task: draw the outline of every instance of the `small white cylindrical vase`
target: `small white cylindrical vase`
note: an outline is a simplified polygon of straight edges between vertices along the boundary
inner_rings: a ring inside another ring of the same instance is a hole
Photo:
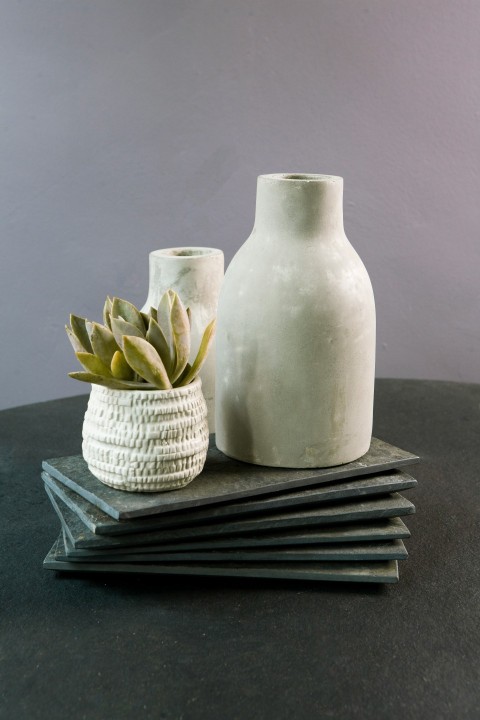
[[[191,384],[171,390],[117,390],[93,384],[84,420],[82,452],[92,474],[105,484],[120,490],[147,492],[155,492],[180,488],[191,482],[202,470],[205,462],[209,440],[206,403],[201,390],[201,381],[197,377]]]
[[[323,175],[277,174],[258,177],[255,225],[252,234],[233,259],[227,270],[219,302],[217,335],[216,442],[219,449],[233,458],[260,465],[302,468],[334,466],[354,461],[367,452],[371,441],[375,358],[375,312],[373,292],[366,268],[345,236],[343,224],[343,180],[339,177]]]
[[[142,310],[147,313],[151,306],[157,307],[161,297],[170,288],[177,292],[185,306],[191,309],[191,330],[192,348],[190,362],[192,362],[199,347],[204,329],[216,315],[219,295],[224,275],[224,256],[221,250],[205,247],[179,247],[156,250],[149,254],[149,285],[148,298]],[[208,421],[210,432],[215,432],[215,340],[200,373],[202,386],[208,409]]]

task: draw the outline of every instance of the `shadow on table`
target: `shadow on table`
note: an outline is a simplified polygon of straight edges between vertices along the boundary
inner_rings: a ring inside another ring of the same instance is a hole
[[[228,577],[163,575],[136,575],[119,573],[114,576],[108,573],[92,573],[84,572],[81,577],[73,572],[63,571],[56,574],[58,582],[87,583],[89,587],[102,586],[102,589],[109,588],[114,592],[121,591],[122,596],[137,596],[154,593],[166,594],[179,592],[192,593],[214,592],[223,594],[232,592],[271,592],[349,594],[361,596],[374,596],[386,594],[388,584],[377,583],[341,582],[277,579],[237,578]]]

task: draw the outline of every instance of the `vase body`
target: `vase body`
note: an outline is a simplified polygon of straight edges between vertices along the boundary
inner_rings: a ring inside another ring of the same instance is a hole
[[[346,237],[343,228],[343,181],[340,177],[319,175],[266,175],[258,177],[255,225],[252,234],[235,256],[227,270],[219,302],[217,334],[216,441],[218,449],[231,457],[255,464],[296,468],[325,467],[351,462],[366,453],[371,441],[375,362],[375,309],[372,287],[365,267]]]
[[[219,294],[224,274],[224,257],[222,251],[214,248],[192,247],[179,247],[152,251],[149,256],[149,288],[147,300],[142,310],[147,313],[151,306],[157,307],[163,293],[172,288],[180,297],[185,306],[191,309],[191,330],[192,348],[190,362],[192,362],[199,347],[204,330],[208,323],[216,316]],[[207,403],[209,431],[215,432],[215,340],[200,372],[203,392]]]
[[[90,470],[101,482],[117,489],[144,492],[155,492],[183,487],[193,480],[201,471],[205,462],[209,439],[206,404],[201,389],[201,382],[199,377],[189,385],[171,390],[117,390],[93,384],[84,420],[82,452]]]

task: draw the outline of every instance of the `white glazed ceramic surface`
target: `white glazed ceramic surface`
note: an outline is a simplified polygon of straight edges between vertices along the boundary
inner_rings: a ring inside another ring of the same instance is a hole
[[[343,179],[333,175],[260,175],[257,188],[257,208],[253,232],[228,266],[219,300],[217,338],[216,437],[217,447],[232,458],[263,465],[304,468],[333,466],[356,460],[367,451],[371,442],[375,356],[375,310],[372,288],[366,269],[345,235],[343,225]]]
[[[221,250],[205,247],[177,247],[152,251],[149,257],[149,289],[147,301],[142,309],[146,313],[152,306],[157,307],[161,297],[166,290],[172,289],[178,293],[182,301],[191,310],[191,327],[192,349],[190,360],[192,363],[200,344],[204,329],[217,313],[218,298],[224,274],[224,256]],[[200,373],[204,397],[207,403],[210,433],[215,431],[215,340]]]
[[[201,382],[198,377],[192,384],[168,391],[154,390],[123,391],[93,384],[83,425],[83,455],[91,472],[103,483],[115,488],[128,491],[155,492],[183,487],[193,480],[202,470],[205,462],[209,439],[206,404],[201,389]]]

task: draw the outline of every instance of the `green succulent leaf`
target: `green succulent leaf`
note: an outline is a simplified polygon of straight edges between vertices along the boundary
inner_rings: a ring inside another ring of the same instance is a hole
[[[161,328],[167,340],[170,341],[171,337],[171,313],[172,303],[169,292],[167,291],[161,297],[157,310],[157,321]]]
[[[75,352],[81,352],[85,350],[83,346],[74,333],[70,327],[66,325],[65,328],[67,335],[72,346]]]
[[[150,317],[149,313],[144,313],[146,312],[141,311],[141,316],[144,323],[145,328],[149,329],[148,328]]]
[[[105,365],[110,366],[113,356],[119,349],[112,331],[108,328],[103,326],[98,323],[93,322],[86,325],[89,335],[92,347],[94,353]]]
[[[111,321],[112,325],[112,331],[116,342],[119,348],[123,350],[123,340],[125,336],[134,336],[144,338],[144,333],[134,325],[121,318],[116,318],[112,317]]]
[[[171,377],[173,373],[175,360],[175,356],[165,337],[161,328],[154,318],[150,318],[149,325],[146,337],[147,341],[152,344],[160,356],[168,376]]]
[[[190,331],[190,325],[188,315],[184,306],[178,295],[174,292],[171,313],[171,321],[176,357],[175,369],[172,375],[172,381],[174,381],[182,374],[189,359],[191,342]]]
[[[180,387],[184,385],[184,379],[186,378],[190,371],[192,366],[188,362],[183,372],[177,379],[173,384],[174,389],[175,388]]]
[[[148,382],[153,384],[160,389],[171,389],[172,386],[165,368],[159,354],[149,342],[143,338],[126,336],[124,339],[123,346],[125,357],[129,365],[134,371]]]
[[[213,319],[207,326],[205,329],[197,355],[190,369],[184,377],[181,384],[186,386],[196,378],[202,366],[205,361],[214,338],[216,327],[216,319]]]
[[[79,372],[70,372],[68,377],[85,382],[96,384],[114,389],[125,390],[156,390],[155,386],[151,384],[143,382],[130,382],[112,378],[106,378],[91,372]]]
[[[172,370],[175,368],[176,362],[176,354],[171,321],[172,299],[168,290],[161,297],[157,310],[157,317],[156,319],[162,331],[169,348]]]
[[[68,373],[73,379],[119,389],[151,389],[158,388],[164,390],[189,384],[198,374],[205,360],[215,333],[215,320],[205,329],[195,361],[190,364],[192,314],[190,308],[186,308],[177,293],[170,289],[163,294],[157,309],[152,306],[148,313],[140,311],[131,302],[107,296],[103,310],[103,325],[72,314],[70,318],[70,325],[65,328],[77,358],[85,370],[81,372]]]
[[[104,325],[110,329],[111,331],[111,318],[112,306],[112,302],[111,297],[107,296],[104,306],[103,311],[103,317]]]
[[[123,380],[134,380],[134,372],[127,362],[124,356],[122,351],[118,350],[114,354],[111,361],[110,369],[113,376],[118,379]]]
[[[112,318],[121,318],[139,329],[144,337],[146,328],[141,312],[130,302],[118,298],[114,298],[112,304],[112,313],[111,311]]]
[[[79,361],[87,371],[107,378],[112,377],[112,373],[111,372],[109,366],[105,365],[96,355],[90,353],[82,352],[76,352],[75,355]]]
[[[81,345],[84,351],[89,353],[93,353],[93,351],[88,333],[86,326],[87,320],[86,318],[79,317],[72,314],[70,316],[70,323],[71,329],[74,334]]]

